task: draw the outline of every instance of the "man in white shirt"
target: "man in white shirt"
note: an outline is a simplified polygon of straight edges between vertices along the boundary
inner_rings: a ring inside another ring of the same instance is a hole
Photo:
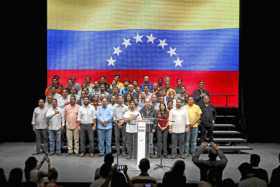
[[[183,159],[185,158],[183,154],[184,152],[184,148],[185,142],[184,144],[185,136],[185,132],[188,132],[189,130],[189,121],[188,112],[186,112],[186,108],[184,107],[182,107],[182,101],[179,99],[177,99],[176,102],[176,108],[171,109],[169,113],[169,124],[170,122],[169,130],[171,134],[172,142],[172,153],[171,158],[176,158],[177,152],[177,144],[179,147],[179,153],[178,157],[182,158]]]
[[[86,136],[88,136],[89,144],[90,148],[89,149],[90,156],[93,157],[94,155],[94,135],[93,130],[97,129],[96,128],[96,112],[93,106],[89,104],[89,99],[88,97],[84,97],[83,100],[83,106],[80,107],[77,121],[80,123],[80,149],[81,153],[80,155],[81,157],[85,156],[86,150]]]
[[[56,152],[57,155],[61,154],[61,128],[65,125],[64,122],[64,114],[62,109],[57,106],[57,99],[53,99],[52,103],[52,107],[48,109],[46,116],[46,117],[48,121],[48,127],[49,139],[49,143],[50,155],[52,155]]]
[[[114,126],[115,138],[115,142],[117,150],[118,156],[120,153],[120,146],[123,157],[125,154],[125,133],[126,135],[125,128],[125,122],[123,118],[124,114],[128,109],[128,108],[123,102],[123,97],[118,95],[117,102],[113,107],[113,116]]]
[[[41,145],[43,145],[43,148],[46,153],[48,149],[48,145],[47,128],[47,117],[46,119],[47,108],[45,107],[44,100],[39,98],[38,105],[34,110],[33,113],[32,121],[33,131],[35,132],[36,138],[36,154],[40,154],[41,152]]]
[[[142,119],[141,116],[140,112],[136,109],[136,106],[135,101],[132,100],[129,104],[129,107],[127,112],[125,112],[124,117],[125,122],[127,123],[126,126],[126,138],[128,155],[128,159],[136,158],[137,148],[137,122],[134,120],[138,120]]]

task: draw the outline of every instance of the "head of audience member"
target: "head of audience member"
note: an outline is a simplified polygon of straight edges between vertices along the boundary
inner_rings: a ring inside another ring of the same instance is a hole
[[[100,84],[104,84],[107,83],[106,77],[105,76],[101,76],[99,82]]]
[[[53,99],[52,102],[52,106],[53,108],[57,108],[58,102],[57,104],[57,99]]]
[[[194,102],[194,98],[191,96],[189,96],[188,99],[188,104],[189,106],[193,106]]]
[[[4,170],[3,168],[0,168],[0,184],[1,186],[5,186],[7,182],[7,181]]]
[[[144,93],[146,93],[146,95],[149,91],[149,89],[147,85],[145,85],[144,87],[144,91],[143,89]]]
[[[112,88],[112,95],[119,95],[119,91],[118,86],[117,88],[116,86]]]
[[[129,84],[128,86],[128,90],[131,94],[134,90],[134,86],[131,84]]]
[[[104,93],[106,91],[105,84],[100,84],[100,89],[101,93]]]
[[[158,80],[158,86],[161,87],[163,86],[163,80],[164,79],[160,78]]]
[[[145,109],[146,108],[150,108],[151,107],[151,103],[150,99],[145,99],[144,104]]]
[[[12,186],[20,186],[22,184],[23,176],[23,172],[21,168],[15,168],[11,170],[9,174],[9,176],[8,183]]]
[[[89,97],[84,97],[83,100],[83,104],[86,106],[88,106],[90,102],[89,99]]]
[[[124,83],[124,87],[126,87],[127,88],[129,84],[130,84],[128,80],[125,80]]]
[[[174,99],[174,98],[176,94],[173,90],[172,90],[168,92],[168,96],[170,99]]]
[[[90,84],[92,79],[91,80],[91,76],[85,76],[84,81],[85,84],[88,85]]]
[[[52,77],[51,84],[51,85],[57,88],[59,85],[59,78],[61,78],[57,75],[55,75]]]
[[[241,175],[241,180],[245,179],[249,176],[251,169],[252,168],[250,164],[246,162],[245,162],[241,164],[240,164],[238,168],[239,171]]]
[[[65,98],[67,98],[68,94],[68,90],[67,89],[63,89],[62,93],[62,97]]]
[[[132,111],[134,111],[136,107],[136,105],[135,101],[131,100],[128,105],[129,109]]]
[[[177,79],[176,84],[177,82],[177,87],[182,87],[182,79]]]
[[[39,99],[38,101],[38,105],[40,108],[44,108],[45,103],[43,99]]]
[[[158,99],[159,104],[160,103],[164,103],[164,97],[163,96],[159,96]]]
[[[113,95],[112,94],[111,99],[110,101],[113,106],[117,101],[118,97],[117,99],[117,96]]]
[[[173,108],[173,100],[169,100],[167,103],[167,109],[170,110]]]
[[[210,103],[210,99],[208,95],[206,95],[203,97],[203,101],[205,105],[209,105]]]
[[[124,102],[124,100],[122,96],[118,96],[117,100],[117,104],[122,105]]]
[[[179,109],[181,108],[182,104],[182,103],[181,99],[176,99],[176,108]]]
[[[172,168],[171,167],[171,171],[174,175],[179,176],[183,176],[185,171],[185,164],[183,160],[177,160],[174,164]]]
[[[153,86],[154,91],[157,91],[159,88],[159,86],[157,82],[155,82],[154,81]]]
[[[144,81],[143,82],[144,84],[148,84],[149,82],[149,76],[144,76]]]
[[[94,95],[96,96],[93,96],[92,100],[93,106],[96,106],[97,108],[98,104],[98,96]]]
[[[235,187],[236,185],[234,181],[232,180],[234,179],[228,178],[224,179],[222,182],[222,186],[225,187]]]
[[[160,103],[159,107],[159,111],[163,113],[164,113],[168,110],[167,109],[164,103]]]
[[[250,163],[252,167],[258,167],[260,162],[260,156],[257,154],[252,154],[250,157]]]
[[[47,102],[48,104],[52,104],[53,96],[51,94],[47,96]]]
[[[117,83],[118,83],[120,79],[120,75],[116,75],[115,74],[114,79],[116,82]]]
[[[107,98],[103,98],[102,101],[102,107],[105,108],[106,108],[108,103]]]
[[[81,97],[83,98],[87,96],[88,96],[85,90],[82,90],[81,93]]]
[[[138,87],[138,83],[137,80],[133,80],[132,85],[133,83],[134,88]]]
[[[114,162],[114,157],[112,153],[109,153],[105,155],[104,158],[104,164],[111,166],[112,166],[112,165]]]
[[[141,101],[144,101],[145,99],[145,94],[141,93],[139,96]]]
[[[55,95],[57,91],[56,88],[57,87],[52,86],[50,89],[50,93],[51,95]]]
[[[151,102],[153,103],[157,103],[157,99],[158,100],[156,95],[154,93],[151,97]]]
[[[73,94],[70,98],[70,105],[73,106],[76,104],[76,98]]]
[[[202,80],[200,80],[199,83],[199,89],[203,90],[205,86],[205,82]]]
[[[71,95],[76,95],[77,93],[77,89],[74,87],[73,86],[70,90]]]
[[[133,100],[133,96],[131,94],[127,94],[126,97],[126,102],[129,102]]]
[[[116,83],[115,79],[113,79],[111,85],[111,87],[116,87],[117,85],[117,81]]]
[[[54,168],[50,168],[48,172],[48,178],[49,182],[54,183],[52,182],[56,182],[58,177],[58,173],[56,169]]]
[[[36,168],[37,166],[37,162],[38,162],[36,158],[34,157],[29,157],[25,162],[24,172],[26,181],[30,181],[30,171]]]
[[[144,158],[140,160],[139,165],[140,166],[138,166],[141,172],[141,174],[148,174],[148,170],[150,169],[150,161],[146,158]]]

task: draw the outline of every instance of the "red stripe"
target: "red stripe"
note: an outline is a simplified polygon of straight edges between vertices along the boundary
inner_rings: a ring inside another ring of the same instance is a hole
[[[93,81],[97,80],[103,75],[107,77],[108,82],[111,82],[115,74],[119,74],[122,81],[127,79],[130,80],[137,80],[139,84],[141,84],[145,75],[149,75],[151,82],[157,81],[160,77],[169,76],[171,77],[171,86],[174,87],[176,83],[176,78],[182,78],[185,86],[190,94],[193,90],[197,88],[199,80],[204,80],[206,83],[206,89],[210,92],[213,104],[218,107],[238,107],[238,89],[239,71],[176,71],[154,70],[150,71],[144,70],[48,70],[48,83],[50,83],[51,78],[54,74],[61,76],[60,81],[64,86],[67,82],[67,78],[74,75],[77,79],[77,82],[81,83],[84,77],[88,75],[91,76]]]

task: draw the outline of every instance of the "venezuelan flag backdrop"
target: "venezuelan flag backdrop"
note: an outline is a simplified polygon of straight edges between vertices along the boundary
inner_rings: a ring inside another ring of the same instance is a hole
[[[144,75],[149,75],[152,82],[156,81],[159,77],[170,76],[172,86],[178,77],[183,79],[189,94],[195,89],[199,80],[205,80],[206,86],[212,96],[212,102],[217,106],[238,107],[239,47],[239,0],[48,0],[48,82],[53,74],[61,75],[61,82],[65,83],[69,75],[75,75],[80,83],[85,75],[91,75],[95,81],[103,74],[111,81],[113,74],[121,74],[121,79],[137,80],[141,83]]]

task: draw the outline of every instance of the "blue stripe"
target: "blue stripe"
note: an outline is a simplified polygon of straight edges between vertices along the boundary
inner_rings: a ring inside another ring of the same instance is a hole
[[[75,69],[79,70],[86,69],[109,70],[114,69],[118,69],[167,70],[193,70],[216,71],[237,71],[239,68],[239,29],[217,29],[213,30],[178,31],[162,30],[125,30],[103,31],[82,31],[48,30],[48,70],[60,70]],[[165,39],[168,44],[165,49],[161,49],[158,45],[159,39]],[[170,57],[167,52],[169,47],[176,48],[177,56]],[[143,43],[135,43],[134,37],[138,33],[143,36]],[[154,44],[148,43],[146,35],[152,34],[156,37]],[[130,38],[132,45],[126,48],[122,44],[124,38]],[[182,67],[175,67],[174,61],[178,57],[183,60]],[[118,56],[113,54],[113,47],[120,46],[122,51]],[[108,66],[107,60],[111,57],[116,60],[115,66]]]

